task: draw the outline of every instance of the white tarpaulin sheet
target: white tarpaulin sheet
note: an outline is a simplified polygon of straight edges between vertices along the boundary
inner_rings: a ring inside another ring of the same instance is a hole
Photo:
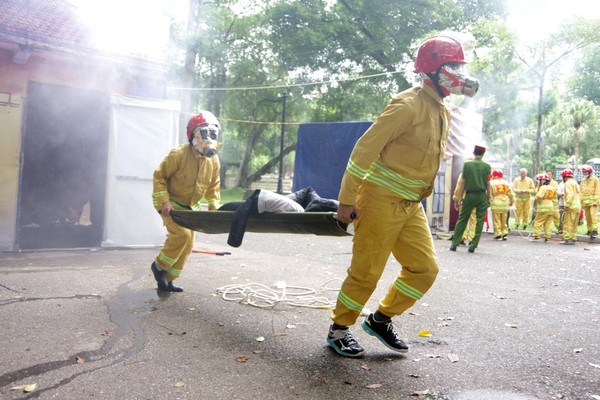
[[[165,231],[161,219],[152,205],[152,173],[169,151],[179,143],[178,136],[179,102],[136,98],[120,96],[111,96],[111,128],[108,157],[108,174],[105,219],[105,233],[102,247],[140,246],[155,246],[164,243]]]
[[[460,156],[466,159],[471,156],[475,145],[482,144],[482,131],[483,119],[482,115],[467,109],[459,107],[455,107],[451,109],[451,119],[450,134],[445,153],[445,158],[447,159],[453,156]]]

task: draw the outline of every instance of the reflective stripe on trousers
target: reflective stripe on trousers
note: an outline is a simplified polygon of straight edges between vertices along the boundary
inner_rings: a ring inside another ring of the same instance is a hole
[[[162,248],[156,256],[156,261],[159,266],[166,271],[168,281],[174,280],[180,276],[186,261],[192,250],[194,244],[195,232],[176,223],[170,218],[161,217],[167,230],[167,238]]]
[[[379,303],[379,311],[391,317],[401,314],[415,303],[432,285],[438,272],[438,263],[432,238],[424,211],[421,203],[405,201],[392,196],[376,197],[368,193],[367,183],[358,195],[357,205],[361,212],[361,217],[355,221],[355,234],[353,240],[353,255],[347,278],[342,285],[335,308],[332,312],[332,318],[335,323],[341,325],[351,325],[355,323],[358,316],[375,289],[391,254],[402,266],[396,279],[389,287],[386,295]]]

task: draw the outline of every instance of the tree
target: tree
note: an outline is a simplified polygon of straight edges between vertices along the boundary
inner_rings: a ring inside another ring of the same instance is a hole
[[[593,157],[599,149],[597,142],[599,136],[597,127],[598,119],[597,107],[590,101],[581,98],[572,97],[562,100],[548,116],[548,122],[546,130],[547,136],[546,144],[557,149],[554,153],[556,162],[565,164],[568,159],[572,160],[573,168],[577,169],[581,162]],[[581,143],[586,142],[586,146],[582,148]]]
[[[600,45],[595,45],[589,47],[581,59],[581,61],[576,64],[574,73],[572,79],[570,79],[569,85],[575,96],[588,99],[598,105],[600,105],[600,85],[597,83],[600,82]]]
[[[538,102],[536,137],[536,147],[534,163],[534,170],[538,171],[541,164],[542,148],[542,136],[543,116],[546,110],[544,106],[544,85],[550,68],[568,56],[600,40],[597,34],[600,25],[600,21],[584,20],[570,21],[564,25],[557,33],[533,45],[526,46],[520,51],[515,52],[516,57],[524,63],[537,80]]]
[[[418,2],[378,1],[376,8],[369,0],[340,0],[333,2],[318,0],[295,0],[245,1],[243,10],[235,0],[190,0],[190,9],[197,11],[193,20],[197,29],[188,31],[186,62],[181,66],[193,76],[192,95],[198,106],[213,111],[220,119],[224,127],[225,145],[221,152],[225,165],[239,165],[238,185],[247,186],[262,173],[274,167],[280,155],[278,143],[282,103],[278,95],[286,88],[290,93],[288,121],[331,121],[371,119],[379,113],[392,94],[411,85],[412,75],[405,73],[418,43],[435,32],[466,28],[486,14],[499,19],[502,15],[502,1],[488,2],[472,0],[422,0]],[[294,150],[295,134],[287,130],[284,153]]]
[[[572,125],[574,131],[575,163],[574,167],[576,171],[579,165],[580,129],[585,128],[591,120],[595,119],[595,108],[593,103],[584,99],[578,99],[570,105],[567,116]]]

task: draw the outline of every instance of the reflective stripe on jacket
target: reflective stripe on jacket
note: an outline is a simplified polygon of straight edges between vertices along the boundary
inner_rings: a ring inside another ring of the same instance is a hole
[[[592,175],[586,177],[580,182],[581,196],[581,202],[583,206],[588,206],[595,205],[600,203],[600,180],[596,177]]]
[[[573,178],[569,178],[565,183],[564,206],[574,210],[579,210],[581,207],[580,196],[581,198],[581,193],[579,185]]]
[[[507,211],[510,205],[514,204],[514,196],[511,188],[508,182],[503,179],[492,179],[490,183],[492,200],[491,205],[491,210],[500,212],[501,211]]]
[[[554,208],[553,199],[557,197],[557,194],[553,187],[549,185],[540,186],[536,195],[536,211],[541,213],[542,212],[552,212]]]
[[[369,129],[359,138],[352,152],[341,183],[339,198],[341,204],[354,205],[358,188],[364,180],[370,182],[385,195],[392,193],[401,198],[413,201],[418,201],[428,197],[433,190],[433,184],[443,156],[448,138],[450,115],[438,94],[430,86],[422,85],[405,91],[394,97]]]
[[[206,199],[209,209],[217,209],[220,198],[220,163],[218,155],[208,158],[201,155],[189,144],[185,144],[171,150],[153,173],[153,201],[155,209],[160,210],[164,202],[171,202],[176,208],[185,209],[199,210],[202,198]]]
[[[526,176],[523,180],[520,176],[513,180],[512,184],[512,188],[516,199],[521,201],[529,199],[531,196],[535,195],[536,192],[534,183],[532,179]],[[527,189],[527,193],[522,194],[518,191],[523,191]]]

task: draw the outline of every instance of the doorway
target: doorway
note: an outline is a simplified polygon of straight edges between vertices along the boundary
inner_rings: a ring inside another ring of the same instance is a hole
[[[87,248],[101,246],[103,232],[107,171],[107,158],[110,123],[110,98],[108,94],[58,85],[30,82],[28,86],[22,143],[22,160],[17,221],[17,249]]]

